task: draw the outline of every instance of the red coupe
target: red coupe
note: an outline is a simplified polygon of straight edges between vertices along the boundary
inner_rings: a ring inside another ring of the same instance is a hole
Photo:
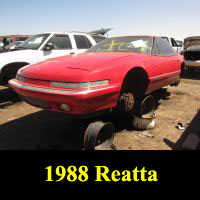
[[[83,116],[109,110],[118,106],[123,102],[126,111],[130,111],[133,109],[136,97],[145,95],[168,85],[176,86],[179,84],[181,72],[184,68],[184,61],[182,56],[175,53],[169,43],[159,37],[147,36],[126,36],[122,37],[117,37],[108,39],[101,42],[84,53],[80,55],[74,55],[61,57],[48,60],[34,65],[30,65],[20,69],[15,79],[9,81],[9,85],[22,97],[24,101],[34,106],[44,109],[48,109],[52,111],[64,112],[71,115],[76,115]]]

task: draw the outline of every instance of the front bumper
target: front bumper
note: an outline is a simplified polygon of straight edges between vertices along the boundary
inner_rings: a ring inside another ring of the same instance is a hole
[[[187,67],[196,68],[200,68],[200,60],[193,61],[189,60],[185,60],[185,64]]]
[[[106,87],[102,88],[94,88],[94,89],[78,91],[66,90],[58,88],[57,89],[50,87],[47,88],[31,85],[17,81],[16,79],[9,80],[9,86],[15,91],[28,103],[37,107],[44,109],[48,109],[52,111],[61,112],[65,112],[60,109],[60,104],[67,104],[70,108],[70,112],[66,112],[67,114],[76,115],[85,115],[97,112],[102,110],[106,110],[117,106],[117,101],[119,96],[120,86],[118,85],[110,85]]]

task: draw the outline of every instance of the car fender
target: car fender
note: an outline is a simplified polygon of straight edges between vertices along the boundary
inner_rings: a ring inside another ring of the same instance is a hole
[[[3,52],[0,56],[0,74],[2,70],[5,66],[6,66],[10,64],[17,63],[27,63],[34,64],[32,63],[36,62],[36,52],[34,52],[31,50],[18,50],[20,51],[16,51],[4,53]]]
[[[1,62],[0,69],[0,75],[4,67],[8,66],[9,65],[16,64],[17,66],[17,63],[24,63],[28,65],[30,64],[30,61],[28,60],[15,60],[17,61],[9,62],[5,62],[2,64]]]
[[[118,59],[116,64],[115,62],[111,67],[110,65],[108,66],[102,67],[97,70],[96,70],[89,74],[90,80],[91,81],[102,80],[106,80],[106,79],[110,80],[110,84],[113,85],[114,85],[119,89],[119,93],[120,93],[123,83],[124,80],[128,73],[132,70],[137,68],[143,70],[146,74],[149,79],[148,69],[149,63],[149,57],[143,59],[144,57],[140,59],[136,61],[137,60],[131,60],[131,59],[125,63],[124,63],[122,58],[121,62]]]
[[[147,70],[144,66],[140,65],[136,65],[136,66],[129,68],[124,74],[122,78],[121,84],[120,91],[122,90],[123,84],[125,80],[129,73],[130,73],[135,70],[135,71],[138,70],[144,72],[144,74],[145,74],[148,81],[149,81],[149,75]]]

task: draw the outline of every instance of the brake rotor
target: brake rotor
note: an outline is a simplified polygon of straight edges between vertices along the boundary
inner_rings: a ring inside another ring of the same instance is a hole
[[[133,94],[131,93],[126,94],[128,95],[127,107],[127,111],[131,111],[133,108],[135,103],[135,99]]]
[[[126,93],[128,94],[123,94],[120,99],[120,101],[123,101],[123,106],[125,111],[128,112],[132,111],[133,108],[135,104],[135,99],[133,94],[131,93]]]

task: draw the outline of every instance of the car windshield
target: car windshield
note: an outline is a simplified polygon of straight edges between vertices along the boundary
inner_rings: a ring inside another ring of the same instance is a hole
[[[120,37],[112,38],[104,40],[88,50],[85,52],[125,52],[136,53],[151,54],[151,52],[153,44],[153,37],[145,36],[126,36],[124,37]]]
[[[39,35],[35,35],[31,37],[27,40],[20,44],[17,48],[18,49],[29,49],[36,50],[40,47],[50,34],[37,34]]]

